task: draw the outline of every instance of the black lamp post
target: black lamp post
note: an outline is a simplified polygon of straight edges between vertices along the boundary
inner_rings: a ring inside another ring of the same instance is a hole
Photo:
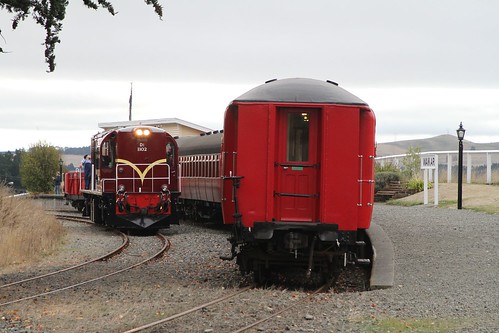
[[[462,187],[463,165],[463,141],[465,134],[465,130],[462,125],[462,121],[459,127],[456,132],[457,132],[457,136],[459,141],[458,160],[458,194],[457,209],[462,209]]]
[[[62,158],[60,158],[59,163],[60,170],[59,173],[62,178],[62,170],[63,162]]]

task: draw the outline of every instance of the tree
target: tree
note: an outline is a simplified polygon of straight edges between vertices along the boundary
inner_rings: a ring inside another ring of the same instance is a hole
[[[20,167],[20,163],[21,157],[25,150],[21,149],[22,150],[16,150],[15,153],[10,152],[10,151],[0,154],[0,183],[4,182],[5,183],[13,182],[15,188],[21,188]]]
[[[421,162],[420,158],[421,148],[419,147],[413,147],[409,147],[405,157],[403,158],[402,163],[405,168],[403,172],[406,175],[407,179],[419,179]]]
[[[45,45],[45,60],[49,67],[48,72],[53,72],[55,69],[55,45],[60,42],[59,34],[62,29],[62,23],[65,17],[67,7],[70,0],[0,0],[0,9],[5,9],[14,15],[12,22],[12,29],[14,30],[18,27],[19,23],[31,15],[34,21],[45,29],[45,42],[42,44]],[[96,10],[100,7],[105,8],[113,17],[116,13],[110,1],[103,0],[82,0],[85,5],[90,8]],[[163,13],[162,7],[159,3],[159,0],[144,0],[147,5],[151,5],[161,20]],[[5,53],[2,48],[0,48],[0,53]]]
[[[21,178],[23,186],[30,192],[37,192],[46,193],[53,190],[55,176],[59,170],[59,162],[60,156],[58,150],[54,147],[40,141],[29,148],[28,151],[23,154],[22,153],[20,169]]]

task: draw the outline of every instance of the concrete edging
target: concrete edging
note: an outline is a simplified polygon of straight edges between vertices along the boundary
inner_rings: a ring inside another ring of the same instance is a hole
[[[392,242],[381,226],[380,226],[372,222],[370,228],[366,230],[366,232],[371,242],[373,253],[373,259],[371,272],[370,285],[371,289],[384,289],[393,287],[394,283],[394,250]]]

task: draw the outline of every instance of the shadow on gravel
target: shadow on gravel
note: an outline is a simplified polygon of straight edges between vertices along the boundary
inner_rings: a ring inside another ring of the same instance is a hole
[[[268,289],[281,289],[303,291],[307,292],[315,290],[328,282],[332,284],[328,292],[341,293],[360,292],[369,291],[370,267],[349,266],[340,270],[336,276],[330,277],[327,282],[324,275],[312,272],[311,277],[306,277],[302,270],[298,271],[287,268],[282,268],[272,271],[267,278],[266,282],[258,285],[259,288]]]

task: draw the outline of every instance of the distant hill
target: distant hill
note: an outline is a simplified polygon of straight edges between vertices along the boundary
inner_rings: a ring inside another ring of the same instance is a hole
[[[81,155],[88,154],[90,151],[90,146],[85,146],[83,147],[67,147],[61,148],[63,154],[70,155]]]
[[[425,139],[399,141],[384,143],[377,143],[377,157],[392,155],[404,154],[408,151],[409,147],[419,147],[423,151],[450,151],[458,149],[458,141],[456,136],[450,135],[447,134]],[[465,150],[499,150],[499,142],[491,143],[475,143],[467,140],[463,140],[463,145]]]

